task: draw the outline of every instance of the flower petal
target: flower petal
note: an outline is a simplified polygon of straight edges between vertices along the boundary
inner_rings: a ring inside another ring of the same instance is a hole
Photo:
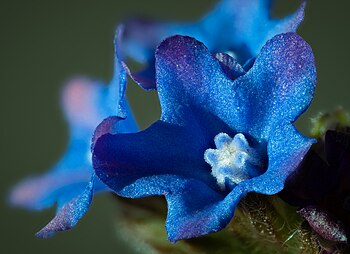
[[[158,121],[147,129],[138,133],[113,135],[109,134],[104,135],[98,139],[93,148],[93,166],[98,177],[108,186],[120,195],[128,197],[139,197],[151,195],[158,195],[159,192],[153,193],[149,193],[147,187],[140,187],[137,183],[139,179],[156,176],[165,175],[174,175],[192,178],[202,181],[217,189],[215,180],[210,174],[210,167],[205,162],[203,158],[204,152],[207,147],[207,137],[200,130],[194,121],[192,126],[185,127],[173,125],[160,121]]]
[[[205,148],[209,146],[206,135],[201,133],[201,129],[195,121],[191,122],[190,127],[173,125],[159,121],[141,133],[111,135],[107,133],[113,133],[113,127],[119,120],[115,117],[111,117],[104,120],[96,130],[96,141],[93,147],[94,154],[93,159],[95,171],[99,178],[118,194],[125,197],[137,198],[156,195],[165,195],[168,203],[168,214],[166,226],[169,240],[173,242],[182,239],[191,238],[221,230],[231,220],[235,207],[244,193],[239,190],[232,193],[225,199],[226,192],[220,192],[215,180],[210,173],[210,167],[204,161],[203,157]],[[210,140],[213,144],[213,135]]]
[[[116,78],[115,76],[108,87],[100,82],[83,77],[78,77],[70,80],[63,89],[62,98],[62,105],[66,119],[69,125],[71,133],[71,138],[78,139],[86,139],[85,142],[90,142],[89,139],[95,128],[103,119],[111,115],[122,115],[125,119],[125,114],[130,114],[130,110],[124,97],[123,91],[118,91],[120,86],[126,86],[118,83],[120,78],[118,73]],[[136,130],[137,128],[132,116],[132,115],[123,122],[121,130]],[[121,110],[119,104],[123,104],[125,112],[118,114]],[[126,79],[126,75],[125,72],[122,76]],[[124,99],[124,103],[120,102]]]
[[[65,155],[63,157],[48,173],[27,179],[16,185],[11,191],[9,198],[10,204],[33,210],[39,210],[50,207],[64,198],[70,199],[83,191],[87,182],[89,181],[93,172],[90,162],[91,160],[89,150],[89,145],[87,142],[80,140],[73,140],[70,144]]]
[[[70,127],[74,133],[80,134],[83,129],[85,131],[93,129],[98,121],[100,121],[100,107],[97,106],[102,98],[104,93],[102,84],[93,81],[87,78],[82,77],[78,77],[69,81],[63,90],[62,97],[62,105],[66,118],[67,122],[69,123]]]
[[[260,141],[266,140],[276,126],[293,122],[309,105],[313,97],[316,79],[315,64],[311,48],[302,38],[293,33],[278,35],[268,41],[257,58],[252,68],[244,75],[232,81],[223,71],[218,61],[214,58],[203,44],[190,37],[176,36],[168,38],[158,48],[156,55],[156,62],[157,80],[160,102],[162,109],[162,120],[169,122],[184,121],[186,109],[197,107],[218,117],[237,132],[248,133]]]
[[[159,96],[162,109],[161,120],[142,132],[131,134],[108,134],[114,123],[108,120],[97,131],[97,140],[93,148],[93,166],[98,177],[119,195],[136,198],[154,195],[165,195],[169,204],[167,227],[170,241],[202,235],[220,230],[228,223],[240,198],[250,191],[266,194],[275,194],[283,188],[285,180],[300,163],[313,141],[301,135],[291,124],[309,104],[313,94],[315,78],[313,57],[310,47],[297,35],[291,33],[276,36],[268,42],[247,73],[233,80],[227,76],[222,65],[224,61],[218,61],[203,44],[190,37],[174,36],[164,41],[158,48],[156,55],[156,70]],[[261,175],[239,183],[230,193],[220,192],[210,172],[210,167],[204,163],[204,151],[214,145],[214,137],[219,133],[235,134],[238,132],[252,136],[267,147],[268,165],[266,172]]]
[[[192,179],[182,180],[178,179],[176,188],[165,195],[168,205],[168,214],[166,223],[166,227],[168,234],[168,238],[172,243],[182,239],[186,239],[200,236],[218,231],[222,229],[229,223],[233,216],[236,207],[243,194],[233,190],[225,199],[224,195],[212,190],[206,185],[201,182]],[[167,179],[167,183],[174,182]]]
[[[185,36],[174,36],[167,39],[161,43],[156,52],[156,61],[157,87],[162,112],[161,119],[166,122],[175,123],[188,120],[186,113],[194,108],[200,108],[206,111],[216,114],[216,109],[223,111],[228,108],[223,109],[222,107],[226,107],[224,101],[232,102],[234,96],[231,92],[232,88],[232,82],[225,73],[221,65],[221,62],[216,59],[203,44],[193,38]],[[234,114],[236,107],[231,107]]]
[[[283,188],[287,178],[299,165],[315,140],[306,137],[299,133],[291,123],[286,125],[279,126],[274,130],[274,134],[270,136],[267,144],[268,162],[268,167],[265,173],[257,177],[242,182],[236,187],[242,190],[242,192],[255,192],[270,195],[280,192]]]
[[[119,98],[117,93],[119,86],[116,80],[112,81],[111,85],[107,87],[98,82],[85,78],[80,77],[70,80],[62,93],[62,102],[65,115],[70,128],[70,141],[66,152],[62,158],[49,172],[42,175],[30,178],[21,182],[13,188],[9,196],[9,202],[13,205],[22,207],[33,210],[40,210],[57,204],[60,211],[62,207],[71,207],[64,210],[64,214],[74,210],[72,206],[81,201],[71,201],[84,193],[86,187],[93,173],[91,161],[91,152],[90,148],[92,135],[95,128],[99,122],[109,115],[118,115]],[[136,124],[131,116],[125,120],[121,121],[117,128],[119,132],[136,131]],[[72,221],[65,221],[66,225],[62,224],[61,217],[63,212],[59,212],[53,221],[60,221],[62,228],[69,228],[76,223],[74,220],[78,220],[86,211],[87,209],[79,210],[81,213],[78,217],[72,213]],[[108,189],[100,180],[96,179],[94,191],[104,191]],[[49,224],[51,229],[55,224]]]
[[[153,53],[157,45],[167,37],[178,34],[197,38],[205,44],[211,51],[218,52],[222,52],[231,51],[236,48],[246,48],[248,57],[246,60],[257,55],[268,39],[279,33],[292,32],[294,33],[304,18],[305,0],[300,6],[297,11],[289,16],[282,19],[272,19],[270,15],[271,0],[223,0],[209,13],[197,23],[174,23],[156,22],[145,19],[130,20],[125,23],[125,32],[123,38],[127,54],[141,62],[146,62],[153,58]],[[251,18],[254,17],[254,22]]]
[[[53,206],[62,197],[70,199],[69,198],[80,193],[84,190],[85,184],[89,179],[92,173],[87,170],[83,170],[68,173],[66,172],[50,173],[43,176],[33,177],[25,180],[16,185],[11,192],[9,199],[9,201],[12,205],[24,207],[31,210],[41,210]]]
[[[333,173],[326,162],[314,151],[311,148],[302,162],[295,172],[287,179],[285,187],[279,195],[287,202],[295,206],[304,207],[311,204],[313,205],[322,203],[322,201],[325,197],[328,192],[333,188],[333,184],[334,180],[332,180]]]
[[[346,132],[329,130],[326,132],[325,139],[325,149],[327,160],[332,166],[336,169],[347,171],[350,171],[345,169],[350,167],[349,157],[350,153],[350,132]]]
[[[315,231],[317,233],[322,237],[330,241],[338,242],[347,243],[347,238],[346,231],[343,224],[339,221],[338,221],[325,211],[318,207],[314,206],[309,206],[300,210],[299,213],[309,224]]]
[[[208,179],[199,179],[209,175],[212,187],[216,184],[209,172],[200,172],[201,167],[195,168],[192,161],[195,151],[190,139],[186,147],[178,148],[176,142],[184,138],[182,132],[172,129],[173,140],[161,133],[166,131],[161,129],[162,123],[158,122],[142,133],[131,135],[132,134],[116,135],[105,135],[98,139],[95,146],[94,159],[94,165],[97,175],[112,189],[121,196],[136,198],[158,195],[165,195],[168,205],[168,213],[166,226],[169,240],[173,242],[183,239],[191,238],[218,231],[225,227],[232,217],[236,206],[243,194],[240,190],[234,191],[225,198],[226,193],[217,191],[208,184]],[[169,147],[158,143],[158,142],[170,143],[171,152],[168,151]],[[144,143],[146,138],[152,140],[152,144]],[[162,170],[157,169],[158,163],[162,163]],[[204,161],[202,153],[199,162]],[[156,140],[153,135],[157,135]],[[179,162],[179,158],[184,161]],[[145,137],[136,137],[141,135]]]
[[[293,33],[287,33],[278,35],[268,41],[257,58],[253,66],[246,75],[239,80],[241,93],[250,98],[255,98],[250,100],[243,98],[245,101],[246,116],[241,121],[247,125],[251,134],[267,139],[276,126],[293,122],[307,109],[313,98],[316,82],[316,71],[315,62],[311,47],[299,36]],[[242,85],[248,83],[251,85]]]
[[[201,139],[200,135],[187,130],[182,126],[177,126],[159,121],[146,130],[135,134],[122,134],[114,135],[106,134],[98,139],[94,147],[94,167],[99,178],[118,194],[122,196],[134,198],[157,195],[165,195],[168,203],[167,229],[169,240],[173,242],[179,240],[198,236],[218,231],[225,227],[232,217],[236,206],[242,196],[252,191],[267,194],[274,194],[280,191],[283,187],[286,177],[296,168],[313,141],[300,135],[291,124],[281,127],[269,141],[268,149],[269,159],[269,167],[265,174],[240,183],[224,198],[227,193],[219,192],[214,179],[210,174],[210,170],[206,165],[202,165],[204,149],[197,144]],[[194,125],[198,133],[202,130]],[[106,125],[113,122],[108,118]]]
[[[55,217],[41,230],[36,234],[37,237],[42,238],[47,238],[53,236],[56,232],[60,231],[64,231],[70,229],[75,226],[85,213],[86,213],[90,206],[92,199],[94,191],[94,179],[95,177],[94,174],[82,193],[76,197],[73,198],[63,206],[59,209]]]
[[[270,13],[271,0],[247,0],[243,1],[239,0],[223,0],[209,13],[198,22],[194,23],[176,23],[156,22],[144,19],[130,20],[125,24],[125,31],[122,37],[126,54],[138,61],[142,63],[146,63],[148,71],[139,73],[131,76],[136,78],[136,82],[146,89],[155,88],[154,69],[153,65],[154,61],[154,51],[159,43],[167,37],[178,34],[194,37],[203,42],[213,53],[220,52],[232,52],[243,62],[257,55],[267,40],[280,33],[291,32],[295,32],[302,21],[304,17],[305,1],[301,4],[297,11],[289,16],[282,19],[275,19],[271,18]],[[144,73],[148,77],[142,77]],[[146,85],[142,82],[146,80]]]
[[[156,88],[155,83],[155,72],[154,63],[155,62],[151,63],[144,69],[140,71],[136,72],[132,72],[126,64],[124,62],[123,66],[128,75],[132,78],[133,81],[144,89],[147,90],[153,90]]]

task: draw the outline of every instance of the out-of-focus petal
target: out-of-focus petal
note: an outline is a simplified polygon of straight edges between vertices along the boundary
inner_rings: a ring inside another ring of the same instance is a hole
[[[91,160],[91,140],[95,127],[105,118],[111,115],[117,115],[124,118],[129,109],[124,97],[124,92],[126,77],[126,73],[121,71],[121,67],[116,66],[115,76],[108,87],[101,83],[82,77],[78,77],[70,80],[64,89],[62,95],[62,105],[70,131],[70,140],[66,152],[62,158],[48,173],[25,180],[16,185],[12,190],[9,197],[9,202],[13,205],[35,210],[40,210],[57,204],[58,210],[57,215],[39,235],[45,237],[50,236],[52,231],[61,231],[70,228],[76,224],[77,222],[88,209],[89,203],[86,197],[89,193],[91,199],[94,192],[105,191],[109,188],[96,177],[95,184],[89,183],[93,172]],[[137,127],[131,114],[127,119],[123,119],[114,130],[119,133],[130,132],[136,131]],[[117,64],[122,64],[116,59]],[[90,189],[85,188],[87,184]]]
[[[42,229],[35,235],[41,238],[45,238],[53,236],[56,232],[63,231],[70,229],[75,226],[82,217],[88,210],[92,201],[94,190],[94,182],[95,176],[93,175],[91,179],[88,183],[84,190],[78,196],[73,198],[68,202],[66,202],[63,206],[59,208],[55,217]]]
[[[125,30],[122,36],[124,42],[124,49],[127,55],[138,61],[147,65],[146,70],[130,76],[134,77],[136,82],[146,89],[155,88],[154,65],[154,51],[159,43],[167,37],[175,35],[181,35],[194,37],[205,44],[212,53],[223,52],[231,52],[242,62],[256,56],[267,41],[274,36],[281,33],[291,32],[295,32],[302,21],[304,17],[305,1],[301,4],[297,11],[287,17],[280,19],[271,18],[271,0],[247,0],[243,1],[239,0],[222,0],[215,8],[198,22],[190,23],[175,23],[157,22],[144,19],[130,20],[125,24]]]

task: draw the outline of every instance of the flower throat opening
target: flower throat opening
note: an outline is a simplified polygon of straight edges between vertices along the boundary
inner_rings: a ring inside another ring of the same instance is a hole
[[[258,149],[251,147],[243,134],[239,133],[232,138],[227,133],[220,133],[213,138],[217,149],[207,149],[204,154],[204,159],[212,168],[212,174],[216,179],[218,184],[222,190],[225,190],[227,187],[231,189],[241,182],[248,179],[261,175],[263,173],[265,162],[264,157]]]

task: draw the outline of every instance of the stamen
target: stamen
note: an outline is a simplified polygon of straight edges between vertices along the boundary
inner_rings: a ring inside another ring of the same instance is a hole
[[[214,142],[217,149],[207,149],[204,154],[204,159],[212,168],[212,175],[216,178],[217,182],[221,189],[224,189],[228,186],[233,187],[243,181],[259,175],[261,171],[263,163],[262,157],[257,150],[249,146],[249,143],[243,134],[239,133],[232,138],[227,133],[220,133],[214,137]]]

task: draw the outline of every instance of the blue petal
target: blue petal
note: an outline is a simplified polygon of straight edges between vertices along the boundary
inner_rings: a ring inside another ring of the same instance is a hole
[[[56,232],[60,231],[64,231],[70,229],[75,226],[82,217],[87,211],[89,209],[94,191],[94,182],[95,176],[93,175],[87,185],[79,196],[72,199],[66,203],[62,207],[58,209],[56,216],[42,229],[35,235],[40,238],[45,238],[53,236]]]
[[[313,141],[303,136],[290,124],[289,125],[281,126],[271,138],[268,145],[269,168],[263,175],[239,183],[223,200],[219,195],[214,193],[206,186],[203,183],[191,180],[181,182],[183,188],[177,187],[176,191],[170,191],[166,196],[169,208],[167,220],[167,228],[169,240],[173,242],[182,239],[195,237],[218,231],[224,228],[230,221],[233,216],[236,207],[240,199],[249,192],[256,192],[264,194],[274,194],[278,192],[282,189],[287,176],[296,168],[303,158],[311,145]],[[175,180],[163,179],[165,186]],[[159,179],[153,179],[155,182]]]
[[[62,104],[66,118],[70,128],[70,138],[69,145],[65,154],[62,158],[49,172],[39,176],[33,177],[23,181],[14,187],[10,194],[9,199],[11,204],[34,210],[39,210],[53,206],[57,203],[58,209],[57,215],[49,225],[43,232],[51,232],[49,233],[42,233],[45,237],[52,234],[59,223],[60,227],[56,230],[60,231],[73,226],[87,210],[88,206],[88,202],[77,201],[86,191],[86,186],[89,182],[93,173],[91,161],[91,138],[94,130],[98,123],[106,117],[110,115],[118,115],[119,95],[117,79],[113,80],[111,85],[107,87],[102,84],[90,80],[85,78],[75,78],[69,82],[63,92]],[[118,125],[118,132],[136,131],[136,125],[131,116]],[[108,190],[107,188],[100,180],[96,179],[94,186],[91,190],[91,195],[95,192]],[[66,215],[78,209],[82,213],[76,214]],[[85,209],[80,209],[81,205],[85,205]],[[66,221],[62,216],[68,216]]]
[[[217,37],[209,37],[209,39],[203,40],[198,36],[199,40],[205,43],[211,50],[215,49],[218,51],[232,51],[237,54],[240,59],[246,60],[257,55],[265,43],[274,36],[281,33],[291,32],[295,32],[302,21],[304,17],[305,1],[301,4],[297,11],[287,17],[280,19],[273,19],[270,14],[271,8],[271,0],[223,0],[209,15],[202,20],[202,27],[206,28],[206,32],[213,31]]]
[[[86,184],[90,179],[93,172],[91,162],[90,143],[83,140],[72,140],[67,149],[66,153],[60,161],[47,173],[26,179],[17,184],[11,191],[9,198],[10,203],[15,206],[23,207],[32,210],[40,210],[51,207],[57,203],[59,207],[64,205],[64,203],[77,196],[84,191]],[[95,185],[95,191],[103,191],[108,189],[102,182],[97,179]]]
[[[169,235],[169,240],[174,242],[180,239],[193,237],[213,231],[213,224],[219,230],[228,218],[213,218],[212,209],[216,208],[214,204],[224,199],[224,194],[216,191],[217,187],[215,179],[211,176],[209,166],[203,160],[206,136],[202,133],[194,120],[190,126],[177,126],[159,121],[144,131],[133,134],[125,134],[111,135],[113,127],[118,122],[118,118],[107,118],[96,130],[98,138],[94,146],[93,164],[98,177],[118,194],[127,197],[134,198],[157,195],[165,195],[168,202],[167,230]],[[213,208],[205,210],[209,203],[213,204]],[[202,217],[203,213],[208,218]]]
[[[62,98],[61,102],[65,117],[69,125],[71,131],[70,135],[76,139],[80,137],[80,136],[85,137],[87,132],[94,128],[95,123],[100,119],[100,108],[95,106],[99,104],[99,103],[103,96],[100,96],[105,93],[104,89],[103,84],[91,80],[87,78],[82,77],[78,77],[69,81],[63,90],[62,94]]]
[[[243,192],[254,192],[271,195],[279,192],[283,189],[286,179],[298,166],[315,140],[306,137],[299,133],[291,123],[285,125],[281,125],[275,128],[273,133],[269,138],[267,145],[268,163],[268,168],[265,173],[257,177],[241,182],[237,187]]]
[[[61,207],[67,199],[69,200],[75,196],[79,195],[84,189],[92,174],[92,169],[86,165],[82,165],[82,167],[78,169],[68,170],[70,168],[63,168],[60,170],[54,170],[46,174],[26,179],[16,185],[10,193],[9,200],[12,205],[23,207],[32,210],[40,210],[51,207],[57,203]],[[106,189],[101,183],[100,185],[100,189]]]
[[[213,52],[233,52],[238,58],[242,62],[257,55],[265,43],[276,34],[288,32],[295,32],[302,21],[304,17],[305,2],[303,2],[297,11],[289,16],[282,19],[274,19],[270,17],[271,0],[247,0],[243,1],[239,0],[222,0],[214,9],[198,22],[192,23],[159,23],[146,20],[131,20],[125,24],[125,32],[123,35],[125,53],[140,62],[148,64],[146,72],[130,76],[135,77],[135,81],[146,89],[155,88],[153,64],[154,60],[154,51],[157,45],[164,39],[170,36],[178,34],[194,37],[201,41]],[[144,73],[146,76],[142,77]]]
[[[235,209],[240,200],[246,194],[236,187],[224,198],[219,194],[214,192],[200,182],[189,180],[182,182],[182,186],[177,188],[177,191],[166,195],[166,199],[168,204],[168,212],[166,224],[166,228],[168,233],[168,237],[171,242],[175,242],[182,239],[192,238],[222,230],[231,220],[234,214]]]
[[[187,121],[188,117],[186,113],[194,108],[199,108],[203,111],[216,116],[237,132],[245,133],[254,137],[257,141],[265,142],[273,132],[275,127],[295,121],[298,116],[306,110],[312,100],[316,81],[316,74],[314,58],[310,46],[300,37],[292,32],[276,36],[266,43],[254,64],[247,74],[232,80],[225,74],[218,61],[214,58],[203,44],[190,37],[177,36],[171,37],[163,42],[158,48],[156,54],[157,86],[162,112],[161,120],[173,123]]]
[[[139,197],[153,195],[159,195],[158,193],[163,191],[157,189],[155,193],[149,192],[147,187],[138,185],[137,181],[142,178],[153,177],[164,175],[176,175],[184,177],[193,178],[204,182],[213,188],[217,188],[215,180],[210,174],[210,167],[203,159],[204,151],[213,141],[214,136],[203,132],[196,121],[192,121],[191,125],[183,126],[174,125],[159,121],[140,133],[114,135],[106,134],[99,138],[94,146],[93,155],[93,166],[98,177],[108,186],[120,195],[128,197]]]
[[[237,192],[235,197],[230,196],[229,201],[224,200],[224,195],[213,190],[201,182],[191,179],[171,178],[169,179],[162,179],[166,184],[173,183],[177,183],[165,194],[168,205],[168,213],[166,223],[166,227],[168,234],[168,238],[171,242],[175,242],[181,239],[191,238],[218,231],[225,227],[228,224],[232,217],[236,206],[241,197]]]
[[[97,174],[110,188],[120,195],[127,197],[137,198],[156,195],[165,195],[168,205],[168,213],[166,225],[169,240],[173,242],[179,240],[198,236],[218,231],[225,227],[232,217],[237,204],[244,193],[237,188],[225,198],[226,193],[216,190],[207,183],[215,180],[210,174],[210,170],[194,164],[203,162],[203,154],[199,155],[196,163],[194,154],[197,150],[193,150],[192,139],[188,140],[189,147],[178,148],[176,143],[181,141],[184,134],[173,128],[171,134],[161,128],[164,123],[158,122],[145,131],[137,134],[109,135],[102,136],[95,145],[94,158],[94,166]],[[147,143],[143,139],[150,139]],[[166,145],[159,144],[163,141]]]
[[[60,160],[48,173],[27,179],[17,184],[10,194],[10,202],[14,205],[23,207],[28,209],[39,210],[53,206],[56,202],[60,206],[64,205],[65,201],[77,196],[85,189],[85,185],[90,180],[92,172],[90,145],[91,134],[96,124],[100,121],[101,109],[96,105],[99,101],[99,96],[104,94],[103,86],[85,78],[75,78],[68,83],[63,92],[62,103],[65,115],[70,127],[70,142],[64,155]],[[107,189],[102,183],[98,183],[99,190]]]
[[[124,30],[124,26],[120,25],[117,29],[115,34],[114,43],[115,54],[114,63],[114,74],[111,82],[108,89],[108,95],[105,101],[102,102],[102,108],[106,107],[110,110],[112,109],[113,114],[104,114],[103,116],[104,118],[110,115],[116,115],[120,117],[125,118],[130,115],[125,124],[128,125],[131,129],[136,130],[137,128],[136,124],[129,109],[125,95],[126,90],[127,76],[125,65],[123,61],[126,57],[121,49],[122,45],[121,38]]]
[[[239,93],[254,99],[250,99],[240,96],[241,102],[244,106],[246,112],[240,122],[246,125],[246,129],[252,135],[260,138],[267,139],[272,134],[277,126],[293,122],[307,109],[313,99],[316,82],[316,69],[315,60],[310,46],[299,36],[293,33],[289,33],[276,36],[266,43],[261,52],[255,61],[253,66],[246,75],[237,81],[237,86],[242,89]]]
[[[173,141],[168,137],[165,142],[171,142],[165,147],[159,146],[158,141],[164,140],[162,134],[157,135],[149,132],[143,133],[145,139],[149,138],[149,143],[145,143],[130,136],[124,135],[125,141],[121,135],[113,136],[107,134],[97,141],[94,155],[96,172],[103,181],[120,195],[135,198],[156,195],[165,195],[168,203],[168,213],[166,225],[169,240],[173,242],[182,239],[195,237],[218,231],[225,227],[232,218],[235,208],[241,198],[247,193],[253,191],[268,194],[273,194],[281,190],[286,177],[296,168],[311,144],[311,140],[300,135],[290,124],[289,126],[276,132],[276,136],[271,138],[268,150],[270,161],[269,168],[266,173],[259,177],[243,182],[236,187],[225,197],[226,193],[221,193],[208,185],[205,179],[200,179],[199,174],[209,174],[209,172],[200,172],[191,161],[197,158],[188,158],[189,151],[183,148],[179,150],[176,146],[172,147]],[[188,156],[183,158],[188,162],[188,168],[182,169],[176,159]],[[183,139],[175,129],[173,138]],[[162,172],[157,171],[154,166],[161,163],[158,167],[164,166]],[[155,133],[161,133],[161,128],[152,126]],[[190,151],[196,151],[189,147]]]
[[[235,192],[225,198],[225,192],[219,192],[215,180],[210,173],[210,169],[203,159],[204,151],[200,143],[201,139],[196,140],[200,135],[193,136],[194,134],[183,127],[173,126],[159,121],[143,132],[132,134],[122,134],[114,135],[106,134],[98,139],[94,147],[94,167],[99,178],[118,194],[125,197],[137,198],[156,195],[165,195],[168,203],[168,213],[166,226],[169,240],[173,242],[182,239],[194,237],[217,231],[225,227],[232,217],[236,205],[243,194],[242,192]],[[109,118],[108,122],[101,125],[107,125],[112,122]]]

